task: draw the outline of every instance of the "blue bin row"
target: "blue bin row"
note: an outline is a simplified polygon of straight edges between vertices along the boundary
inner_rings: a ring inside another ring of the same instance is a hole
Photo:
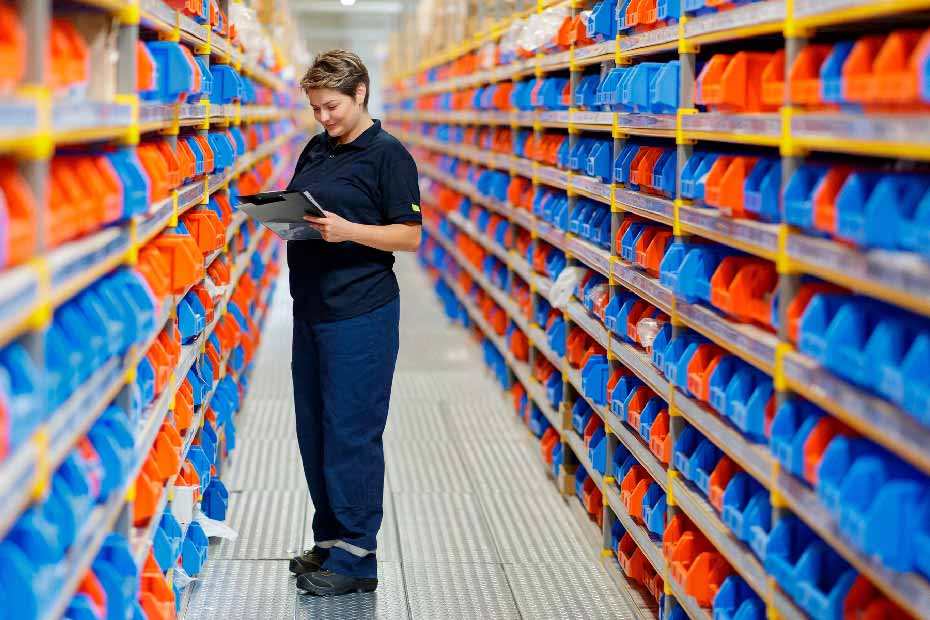
[[[689,159],[682,170],[681,185],[683,198],[723,209],[735,216],[746,216],[769,222],[778,222],[781,218],[779,208],[779,195],[781,184],[781,162],[776,158],[739,156],[728,153],[697,151]]]
[[[653,481],[648,484],[648,489],[643,497],[641,514],[632,516],[643,523],[651,534],[661,539],[664,533],[666,523],[667,503],[666,495],[659,484]],[[620,486],[633,469],[642,467],[638,460],[623,444],[619,444],[615,449],[611,459],[611,474],[616,480]]]
[[[677,154],[675,149],[628,141],[616,156],[613,162],[613,176],[614,182],[625,185],[630,190],[658,194],[667,198],[674,198],[676,189]]]
[[[913,251],[930,258],[930,174],[867,170],[821,164],[808,164],[797,169],[784,190],[785,221],[812,233],[833,235],[866,248]]]
[[[507,194],[511,179],[508,173],[496,170],[485,170],[478,173],[475,186],[479,193],[486,197],[495,199],[502,202],[506,202],[508,197]]]
[[[109,619],[120,618],[135,620],[144,620],[145,614],[139,603],[140,577],[133,560],[130,544],[123,536],[116,534],[109,534],[90,567],[104,595],[105,604],[102,609],[92,600],[90,595],[82,592],[74,596],[64,616],[73,620],[96,620],[101,617]],[[8,604],[0,604],[0,609],[5,609],[11,614],[3,618],[28,618],[27,612],[20,605],[24,602],[13,595]],[[0,603],[4,600],[0,592]]]
[[[466,327],[470,327],[470,319],[465,307],[459,300],[452,289],[448,286],[444,280],[438,279],[434,289],[442,304],[444,312],[449,319]],[[440,244],[436,244],[433,259],[430,263],[438,268],[442,265],[445,258],[445,251]]]
[[[757,442],[766,442],[774,411],[775,393],[772,380],[768,375],[736,356],[728,353],[702,336],[693,332],[685,332],[673,337],[671,325],[666,322],[654,340],[652,357],[653,363],[667,377],[671,384],[689,396],[707,403],[739,429],[750,439]]]
[[[483,262],[483,274],[498,288],[504,291],[508,291],[510,282],[510,273],[506,264],[502,262],[493,255],[487,255]]]
[[[852,567],[809,528],[795,516],[785,516],[775,523],[768,537],[763,562],[766,570],[789,596],[806,612],[816,620],[842,618],[844,603],[858,575],[857,571]]]
[[[856,436],[836,420],[809,402],[793,398],[782,405],[773,422],[770,448],[773,455],[785,469],[797,477],[812,483],[820,499],[839,525],[839,529],[865,554],[876,558],[889,568],[903,572],[916,571],[930,577],[930,563],[926,559],[930,549],[929,506],[926,499],[930,494],[930,480],[876,444]]]
[[[165,41],[152,41],[144,44],[140,50],[148,54],[154,67],[154,89],[139,93],[144,101],[168,104],[182,102],[198,103],[203,99],[207,99],[213,104],[228,104],[238,100],[245,104],[257,102],[256,86],[250,79],[240,76],[231,65],[208,65],[203,58],[186,54],[181,43]],[[194,87],[199,82],[200,90]]]
[[[602,475],[606,475],[606,435],[600,419],[585,399],[578,399],[572,407],[572,422],[574,431],[581,437],[585,437],[589,428],[596,427],[587,442],[587,448],[589,460],[595,470]]]
[[[513,141],[514,155],[521,158],[527,158],[525,148],[528,141],[533,134],[533,130],[523,129],[515,130]]]
[[[713,614],[714,620],[766,620],[766,605],[745,581],[737,575],[731,575],[723,583],[715,596],[713,603]]]
[[[558,111],[568,110],[571,102],[567,100],[569,82],[567,78],[553,77],[546,78],[534,78],[529,80],[514,82],[513,89],[510,95],[511,106],[517,110],[528,111],[539,109]]]
[[[56,310],[45,338],[45,372],[37,368],[23,345],[15,341],[0,352],[0,396],[5,402],[8,414],[8,428],[0,428],[0,437],[5,437],[10,451],[14,451],[28,439],[39,425],[47,421],[93,373],[111,359],[124,356],[131,346],[140,342],[154,329],[155,300],[144,278],[130,269],[122,269],[98,281]]]
[[[614,160],[613,153],[613,141],[609,139],[586,137],[578,137],[573,148],[566,143],[560,152],[558,162],[560,167],[567,168],[579,173],[599,179],[602,183],[611,183],[613,174],[612,165]]]
[[[491,370],[501,387],[506,390],[509,389],[509,368],[504,357],[497,348],[494,343],[486,339],[482,343],[482,347],[485,363]]]
[[[602,77],[597,75],[585,76],[580,82],[575,94],[575,104],[588,109],[626,113],[671,114],[677,113],[679,102],[680,65],[678,60],[668,62],[645,62],[630,66],[613,68]]]
[[[684,477],[693,483],[721,513],[722,520],[741,541],[751,548],[756,555],[764,558],[771,524],[772,509],[769,494],[763,485],[745,472],[739,470],[721,450],[692,426],[687,426],[673,446],[673,459],[676,467]]]
[[[133,426],[127,413],[112,404],[94,424],[86,437],[65,459],[51,477],[49,494],[25,510],[0,544],[0,602],[4,603],[0,608],[9,613],[0,613],[0,617],[23,619],[42,617],[58,593],[58,586],[70,576],[62,573],[68,566],[63,560],[73,548],[86,542],[83,531],[94,508],[104,503],[124,486],[135,457]]]
[[[930,321],[874,299],[841,293],[820,293],[813,296],[800,318],[797,343],[798,349],[844,379],[884,397],[899,406],[923,424],[930,425]]]

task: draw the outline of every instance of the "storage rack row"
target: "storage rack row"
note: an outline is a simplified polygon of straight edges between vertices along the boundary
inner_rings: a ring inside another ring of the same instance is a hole
[[[196,576],[207,558],[206,521],[225,521],[228,493],[221,479],[226,458],[235,446],[236,416],[248,392],[248,379],[278,272],[279,243],[237,209],[238,195],[280,188],[286,181],[312,122],[295,103],[296,86],[282,78],[276,59],[249,60],[248,41],[236,41],[227,1],[168,3],[161,0],[92,0],[69,2],[25,1],[0,5],[7,34],[0,119],[0,383],[0,618],[175,617],[183,607],[184,579],[174,579],[177,570]]]
[[[930,381],[919,369],[930,310],[930,268],[917,245],[837,233],[835,213],[831,229],[812,225],[812,203],[848,202],[860,171],[874,172],[861,204],[875,187],[901,181],[894,170],[913,172],[914,189],[875,195],[912,206],[881,213],[901,238],[928,225],[914,215],[926,189],[922,105],[800,105],[792,83],[818,76],[840,42],[884,34],[867,49],[875,56],[891,40],[910,69],[922,68],[928,4],[915,2],[768,2],[744,3],[725,12],[682,17],[677,24],[627,34],[478,72],[468,55],[486,41],[479,38],[428,62],[395,82],[387,126],[414,150],[426,189],[428,241],[421,255],[451,316],[479,329],[487,360],[534,433],[563,493],[576,493],[602,528],[605,553],[619,578],[639,584],[633,604],[649,616],[653,597],[668,617],[783,617],[928,617],[930,594],[925,565],[902,549],[923,547],[921,500],[930,468],[925,451],[930,430],[920,397]],[[769,108],[720,111],[702,91],[724,42],[729,57],[744,49],[766,56],[744,88],[762,88],[759,72],[775,78]],[[648,69],[644,104],[663,89],[649,80],[665,67],[674,95],[664,114],[615,104],[628,95],[609,78]],[[551,309],[548,292],[566,265],[587,270],[570,303],[562,310]],[[884,522],[875,498],[895,495],[903,506]],[[913,385],[907,399],[897,378]],[[888,533],[896,528],[912,528],[899,538]],[[897,45],[907,24],[909,45]],[[638,325],[645,316],[657,334]]]

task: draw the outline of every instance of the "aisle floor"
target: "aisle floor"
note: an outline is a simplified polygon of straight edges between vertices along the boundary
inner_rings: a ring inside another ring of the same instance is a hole
[[[240,619],[364,619],[371,618],[424,620],[633,618],[625,599],[600,564],[600,536],[594,525],[580,521],[573,498],[560,498],[536,451],[537,447],[482,362],[480,349],[461,328],[450,326],[434,296],[431,285],[411,255],[399,257],[397,269],[402,291],[401,347],[385,441],[387,472],[384,522],[379,538],[379,589],[374,593],[324,599],[298,594],[286,560],[312,543],[310,503],[294,432],[293,398],[290,381],[290,303],[285,276],[280,283],[251,380],[250,393],[239,419],[238,445],[225,478],[230,491],[229,525],[238,531],[238,540],[213,543],[207,566],[189,588],[185,620]]]

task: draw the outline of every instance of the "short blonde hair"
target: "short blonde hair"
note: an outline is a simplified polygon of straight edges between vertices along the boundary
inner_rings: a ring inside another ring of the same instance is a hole
[[[364,105],[367,109],[370,92],[370,78],[366,67],[359,56],[346,50],[334,49],[322,53],[316,56],[312,64],[301,80],[300,84],[302,89],[307,93],[312,89],[332,89],[354,98],[359,85],[364,84],[366,88]]]

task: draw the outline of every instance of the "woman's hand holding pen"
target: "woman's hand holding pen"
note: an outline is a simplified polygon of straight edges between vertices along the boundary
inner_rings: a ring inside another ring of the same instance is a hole
[[[304,216],[304,220],[310,223],[311,226],[319,232],[325,241],[335,243],[346,241],[353,240],[356,232],[358,225],[343,218],[333,213],[323,210],[326,217],[322,218],[311,216]]]

